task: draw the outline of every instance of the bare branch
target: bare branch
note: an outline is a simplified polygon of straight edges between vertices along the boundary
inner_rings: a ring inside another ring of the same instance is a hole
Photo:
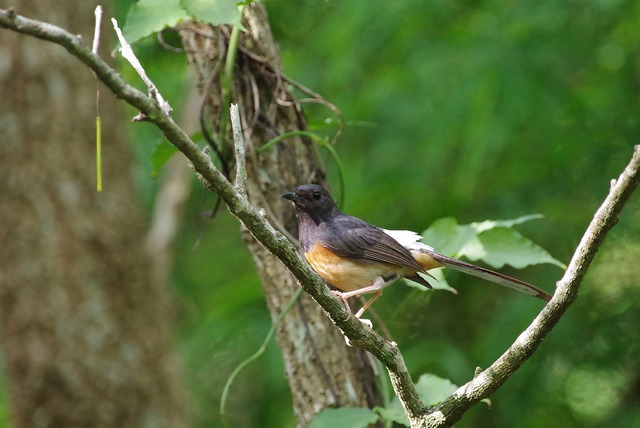
[[[242,130],[240,116],[237,104],[231,104],[230,111],[230,117],[232,126],[235,151],[236,170],[235,185],[237,190],[242,196],[246,197],[247,195],[246,184],[247,180],[245,146]]]
[[[95,10],[95,26],[93,43],[92,48],[92,53],[97,54],[99,49],[101,29],[101,24],[103,12],[102,6],[98,5]]]
[[[126,40],[122,32],[119,27],[116,18],[111,19],[115,31],[122,47],[119,50],[123,56],[137,72],[147,87],[151,98],[156,99],[161,109],[165,115],[169,116],[172,111],[171,106],[166,102],[157,88],[147,75],[144,69],[133,51],[133,50]],[[145,117],[138,118],[138,115],[133,121],[142,120],[148,119]]]
[[[181,128],[177,126],[171,117],[161,112],[156,102],[124,81],[120,75],[112,69],[99,57],[93,54],[82,42],[79,38],[56,26],[19,16],[13,10],[0,10],[0,26],[61,45],[96,73],[97,77],[116,95],[145,114],[150,122],[154,123],[161,131],[170,143],[174,144],[190,161],[194,169],[226,203],[230,211],[242,222],[255,238],[284,263],[300,283],[301,287],[314,298],[352,343],[372,353],[387,367],[395,390],[409,416],[416,419],[424,410],[400,352],[395,344],[387,341],[377,333],[369,330],[349,312],[346,311],[341,301],[331,292],[320,278],[300,256],[298,251],[288,239],[274,229],[256,209],[243,197]]]
[[[597,251],[601,245],[607,233],[616,223],[623,207],[640,182],[640,146],[635,146],[632,159],[619,178],[611,188],[607,197],[595,214],[572,259],[563,277],[557,284],[557,288],[553,298],[543,309],[526,330],[522,332],[509,349],[488,368],[480,373],[472,380],[458,389],[454,394],[434,409],[430,410],[424,427],[442,427],[449,426],[459,420],[466,410],[482,399],[486,398],[500,386],[531,356],[576,298],[581,283]]]

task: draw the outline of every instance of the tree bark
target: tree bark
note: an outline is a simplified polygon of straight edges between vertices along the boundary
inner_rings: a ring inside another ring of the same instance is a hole
[[[256,151],[267,141],[284,133],[306,129],[306,121],[299,105],[287,90],[277,48],[273,40],[263,3],[255,3],[245,9],[243,25],[248,29],[240,35],[239,48],[233,70],[230,101],[240,105],[247,155],[247,194],[252,205],[263,209],[269,221],[291,236],[295,236],[296,227],[292,207],[279,196],[303,182],[324,182],[324,173],[313,142],[301,137],[290,138],[263,152]],[[306,427],[322,408],[345,406],[372,407],[381,401],[376,386],[372,358],[363,350],[347,346],[343,336],[322,310],[307,294],[303,294],[278,329],[277,340],[282,351],[288,380],[292,394],[294,411],[301,427]],[[224,124],[226,120],[223,67],[231,33],[228,26],[215,27],[191,22],[180,27],[180,33],[200,89],[206,97],[207,121],[215,134],[226,125],[226,131],[217,137],[218,148],[228,162],[232,162],[233,144],[230,124]],[[298,286],[294,278],[276,257],[268,251],[245,230],[245,240],[256,264],[264,289],[268,307],[273,320],[281,313]]]
[[[153,276],[152,262],[145,250],[145,224],[137,203],[131,171],[133,159],[123,130],[123,117],[112,94],[101,87],[100,109],[103,122],[103,152],[104,192],[96,193],[95,152],[96,81],[93,74],[61,48],[52,48],[37,40],[4,31],[0,48],[0,128],[4,137],[0,149],[0,330],[13,426],[108,427],[187,427],[186,403],[177,356],[172,349],[171,303],[165,280]],[[83,1],[51,3],[45,0],[20,0],[16,6],[20,12],[50,21],[92,40],[95,3]],[[105,58],[110,47],[103,39]]]

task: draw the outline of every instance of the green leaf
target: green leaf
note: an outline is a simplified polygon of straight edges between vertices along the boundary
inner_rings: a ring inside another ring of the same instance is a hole
[[[434,221],[430,227],[422,234],[425,242],[434,247],[435,250],[443,254],[456,257],[465,257],[472,261],[481,260],[494,268],[500,268],[507,264],[519,269],[531,265],[546,263],[565,268],[564,264],[554,258],[544,249],[516,231],[511,227],[532,220],[542,218],[538,213],[507,220],[490,220],[472,223],[468,225],[459,225],[454,218],[444,218]]]
[[[180,0],[181,5],[197,20],[209,23],[213,25],[230,24],[234,25],[240,23],[240,15],[238,7],[239,0]]]
[[[456,255],[463,246],[478,234],[470,225],[459,225],[455,219],[451,217],[446,217],[434,221],[422,234],[424,242],[433,247],[437,252],[451,256]]]
[[[123,33],[128,42],[132,44],[137,41],[152,34],[160,31],[166,27],[171,27],[183,20],[189,19],[189,16],[180,4],[180,0],[141,0],[136,3],[134,3],[129,11],[125,25],[123,29]]]
[[[527,222],[531,220],[540,219],[545,218],[540,214],[530,214],[513,219],[505,220],[487,220],[480,222],[475,222],[470,224],[471,227],[476,230],[480,233],[485,231],[491,229],[499,227],[506,228],[512,228],[513,226]]]
[[[495,268],[500,268],[507,264],[519,269],[531,265],[547,263],[552,264],[564,269],[565,265],[553,258],[548,252],[538,245],[528,239],[515,230],[499,227],[500,228],[490,229],[479,234],[478,239],[487,254],[482,258],[486,263]]]
[[[177,152],[177,148],[171,144],[166,140],[163,139],[155,146],[153,151],[151,154],[150,161],[152,169],[151,173],[152,177],[156,177],[160,171],[168,161],[173,154]]]
[[[410,426],[410,422],[404,411],[400,402],[398,398],[395,395],[389,404],[384,408],[380,407],[376,407],[375,409],[382,419],[386,421],[391,421],[408,427]]]
[[[350,407],[343,407],[339,408],[326,408],[316,415],[309,428],[365,428],[377,422],[379,418],[378,414],[371,409]]]
[[[425,404],[427,406],[431,406],[439,403],[443,401],[459,388],[449,380],[437,376],[432,374],[422,374],[415,386],[418,393],[421,399]]]

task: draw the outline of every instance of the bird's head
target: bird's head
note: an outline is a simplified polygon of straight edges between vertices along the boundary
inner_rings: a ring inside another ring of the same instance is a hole
[[[298,213],[303,212],[316,221],[324,218],[338,209],[336,205],[328,191],[319,185],[313,184],[306,184],[298,187],[291,192],[288,192],[281,195],[284,198],[292,201],[295,208]]]

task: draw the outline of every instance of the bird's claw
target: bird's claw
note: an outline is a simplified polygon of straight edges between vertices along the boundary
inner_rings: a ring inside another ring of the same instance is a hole
[[[371,320],[367,319],[356,318],[364,325],[364,327],[369,331],[371,331],[373,327]],[[353,345],[350,340],[345,334],[344,336],[345,342],[347,346],[352,347]]]
[[[331,292],[344,302],[348,301],[346,300],[348,299],[344,297],[344,293],[340,291],[336,290],[331,290]]]
[[[364,325],[367,330],[371,331],[373,327],[372,321],[368,319],[364,319],[358,318]]]

